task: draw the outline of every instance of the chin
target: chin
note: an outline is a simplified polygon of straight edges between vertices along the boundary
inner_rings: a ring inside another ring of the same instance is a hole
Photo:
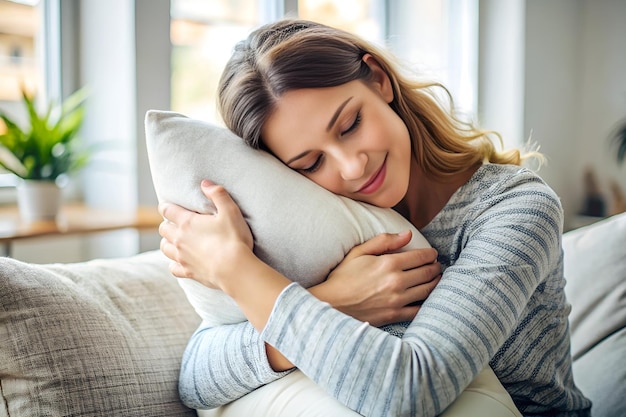
[[[363,201],[365,202],[381,208],[393,208],[397,206],[404,198],[404,194],[400,195],[402,196],[397,196],[397,198],[394,196],[382,196],[379,198],[374,198],[370,201]]]

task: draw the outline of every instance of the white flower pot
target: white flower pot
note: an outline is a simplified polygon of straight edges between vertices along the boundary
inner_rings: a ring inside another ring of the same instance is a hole
[[[17,198],[19,211],[21,219],[26,222],[32,222],[42,220],[54,220],[59,212],[62,198],[62,190],[54,181],[32,180],[22,180],[17,186]]]

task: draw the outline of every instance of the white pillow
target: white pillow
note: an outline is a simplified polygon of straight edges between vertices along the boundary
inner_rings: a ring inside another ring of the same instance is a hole
[[[226,129],[176,113],[152,110],[148,112],[145,119],[147,148],[154,186],[159,202],[171,202],[201,213],[213,212],[214,206],[206,198],[200,188],[200,180],[207,179],[224,186],[238,204],[254,235],[254,248],[256,255],[290,279],[308,287],[322,282],[351,248],[383,232],[398,232],[411,229],[414,237],[407,248],[430,247],[422,235],[405,219],[392,209],[383,209],[333,194],[289,168],[269,153],[249,147],[238,136]],[[210,289],[192,280],[184,279],[179,281],[195,309],[207,323],[216,324],[235,323],[246,319],[233,301],[220,291]]]

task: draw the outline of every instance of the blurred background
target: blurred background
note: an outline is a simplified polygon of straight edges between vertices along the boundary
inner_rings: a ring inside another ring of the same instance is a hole
[[[217,80],[234,44],[257,26],[289,14],[347,29],[389,48],[413,70],[442,82],[450,89],[458,106],[486,127],[501,132],[507,146],[522,146],[530,137],[549,160],[539,173],[559,194],[566,212],[566,230],[611,214],[626,188],[626,168],[617,163],[617,148],[610,140],[616,129],[626,118],[626,24],[626,1],[620,0],[111,0],[41,0],[19,1],[0,0],[0,109],[25,120],[19,86],[37,93],[38,101],[61,100],[85,85],[90,90],[81,137],[86,143],[111,143],[63,189],[65,199],[104,209],[133,209],[157,205],[146,156],[143,118],[148,109],[174,110],[195,118],[220,123],[215,106]],[[34,262],[67,262],[103,257],[124,256],[159,247],[157,230],[145,232],[122,230],[94,235],[40,238],[14,243],[13,257]],[[15,177],[0,171],[0,205],[15,205]],[[604,209],[594,217],[583,216],[590,191],[602,201]]]

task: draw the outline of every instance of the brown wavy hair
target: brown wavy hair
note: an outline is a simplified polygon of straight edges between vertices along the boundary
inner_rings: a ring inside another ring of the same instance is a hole
[[[438,83],[413,80],[401,74],[399,65],[389,53],[350,33],[318,23],[294,19],[284,19],[258,28],[237,45],[221,76],[218,89],[219,110],[226,126],[253,147],[264,148],[261,134],[262,126],[273,111],[282,94],[293,89],[333,87],[355,80],[369,81],[372,74],[369,67],[362,59],[365,54],[372,55],[389,77],[393,88],[394,97],[390,105],[406,124],[412,141],[413,156],[426,174],[435,179],[443,180],[477,163],[521,164],[525,156],[517,149],[501,151],[496,148],[493,139],[502,140],[496,132],[479,129],[455,114],[452,97],[446,88]]]

